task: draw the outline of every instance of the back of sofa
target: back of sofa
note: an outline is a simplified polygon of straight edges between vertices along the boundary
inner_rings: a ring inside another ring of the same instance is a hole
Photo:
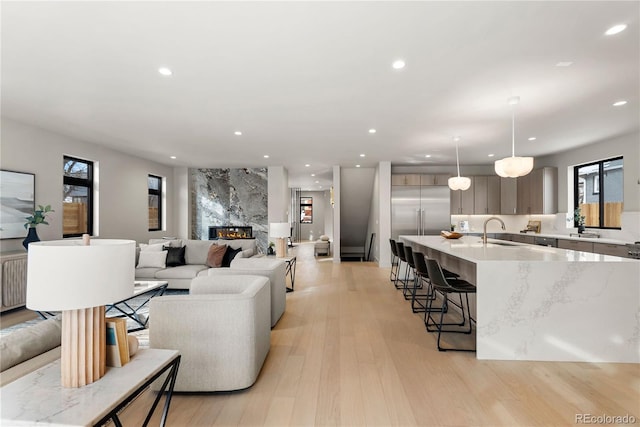
[[[180,247],[185,246],[185,260],[187,264],[206,264],[209,247],[213,244],[220,245],[226,245],[234,249],[242,248],[241,257],[248,258],[257,255],[257,244],[255,239],[244,239],[226,240],[222,239],[216,240],[175,239],[149,239],[149,245],[162,243],[167,246],[176,247]]]

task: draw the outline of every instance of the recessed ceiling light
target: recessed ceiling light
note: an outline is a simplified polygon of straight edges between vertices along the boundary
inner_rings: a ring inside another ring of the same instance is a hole
[[[362,166],[358,164],[357,163],[356,168],[360,168]]]
[[[170,76],[172,75],[172,71],[168,68],[166,67],[162,67],[158,69],[158,71],[159,73],[165,76]]]
[[[528,139],[529,141],[533,141],[537,139],[536,137],[529,137]]]
[[[627,102],[626,100],[621,100],[619,101],[618,101],[614,103],[613,102],[613,106],[622,106],[628,103]]]
[[[320,182],[316,180],[315,183],[318,184]]]
[[[404,68],[406,64],[404,60],[403,60],[400,59],[393,62],[392,67],[395,69],[402,69]]]
[[[572,65],[574,63],[570,61],[561,61],[554,64],[558,67],[568,67]]]
[[[371,128],[368,132],[371,134],[375,134],[377,132],[376,129]]]
[[[627,28],[627,25],[623,24],[618,24],[608,29],[605,33],[605,35],[614,35],[619,33],[623,31]]]
[[[170,156],[171,159],[175,159],[178,157],[174,156]]]
[[[429,154],[425,155],[425,158],[431,158],[431,156],[432,155]]]
[[[511,96],[513,97],[509,97],[507,101],[508,103],[508,105],[515,105],[519,104],[520,98],[519,96]]]
[[[366,155],[364,154],[360,154],[360,157],[366,157]]]
[[[266,159],[267,158],[269,158],[269,155],[264,155],[263,157]]]
[[[309,164],[305,164],[305,167],[309,167],[312,165]]]
[[[240,131],[236,131],[235,130],[234,135],[238,136],[242,135],[242,132]]]
[[[492,153],[487,155],[489,156],[487,157],[493,157],[496,155]]]
[[[314,173],[312,173],[311,176],[314,177],[317,175]]]

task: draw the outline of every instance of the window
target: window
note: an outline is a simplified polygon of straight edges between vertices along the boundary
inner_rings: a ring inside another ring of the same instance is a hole
[[[93,234],[93,182],[94,178],[93,173],[94,166],[93,162],[67,156],[63,156],[63,237],[76,237],[85,234]]]
[[[148,209],[149,231],[157,231],[162,229],[162,177],[152,175],[148,175]]]
[[[581,214],[585,216],[585,226],[591,228],[608,228],[621,229],[621,215],[623,208],[623,157],[618,157],[610,159],[581,165],[574,167],[574,209],[581,208]]]
[[[313,202],[312,197],[300,197],[300,201],[301,223],[305,224],[309,224],[313,223]]]

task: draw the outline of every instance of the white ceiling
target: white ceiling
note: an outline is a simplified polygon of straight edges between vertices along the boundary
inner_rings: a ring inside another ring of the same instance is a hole
[[[511,154],[511,110],[505,100],[514,94],[522,98],[516,110],[516,155],[540,156],[639,130],[640,2],[70,2],[3,2],[1,11],[2,61],[2,114],[14,119],[166,164],[194,167],[258,167],[283,164],[289,171],[292,185],[312,189],[330,185],[332,165],[373,167],[381,160],[407,165],[456,164],[452,136],[460,135],[460,165],[481,165]],[[628,24],[626,32],[605,37],[604,31],[618,22]],[[400,57],[408,64],[403,70],[394,70],[390,64]],[[173,69],[172,77],[164,77],[156,71],[163,65]],[[624,107],[611,107],[620,98],[629,101]],[[559,61],[573,61],[571,67],[556,67]]]

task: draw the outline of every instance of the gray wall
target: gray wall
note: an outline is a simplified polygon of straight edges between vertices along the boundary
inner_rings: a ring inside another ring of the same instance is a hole
[[[35,199],[36,204],[51,205],[55,212],[50,219],[50,225],[38,226],[37,231],[42,240],[62,239],[62,218],[63,156],[69,155],[97,162],[99,180],[96,186],[98,193],[96,210],[98,222],[94,234],[101,238],[120,238],[146,242],[151,238],[157,238],[174,234],[173,225],[173,168],[80,140],[47,131],[2,117],[0,156],[2,169],[34,173],[36,186]],[[166,192],[165,231],[148,232],[148,187],[147,178],[150,173],[166,178]],[[22,249],[21,239],[5,239],[0,242],[0,250],[5,251]]]
[[[369,243],[370,235],[368,232],[369,220],[371,213],[371,205],[373,196],[375,168],[342,168],[340,181],[341,185],[341,193],[340,197],[341,206],[340,216],[341,230],[340,234],[341,246],[345,249],[349,247],[363,247]]]
[[[248,169],[190,169],[192,184],[192,239],[208,240],[209,226],[252,226],[259,250],[265,253],[268,239],[267,168]]]

